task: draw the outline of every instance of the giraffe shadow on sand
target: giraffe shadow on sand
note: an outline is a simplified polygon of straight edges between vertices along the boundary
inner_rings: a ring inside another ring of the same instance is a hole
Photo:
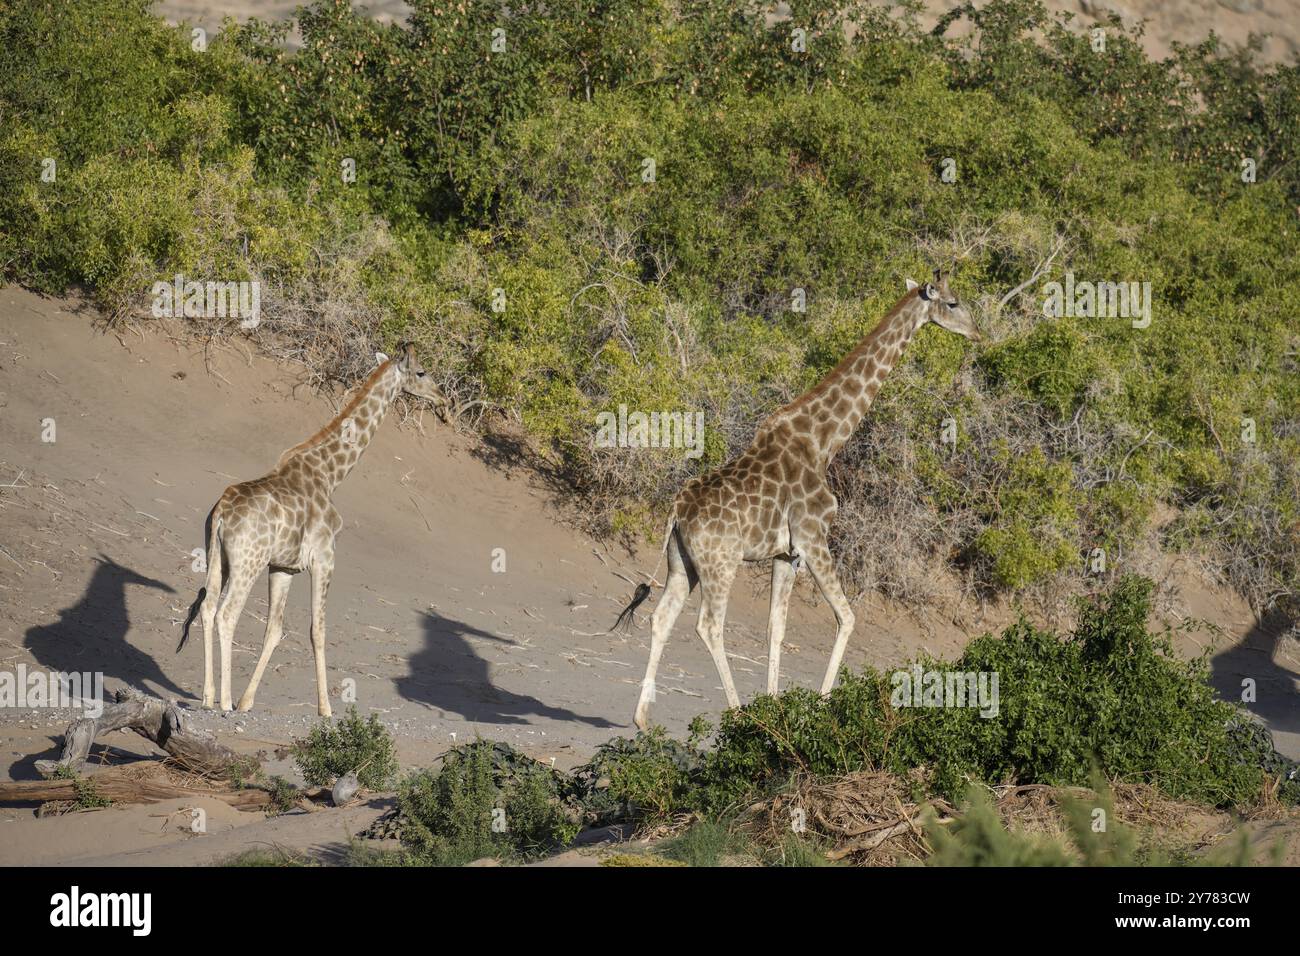
[[[102,672],[106,682],[113,678],[139,688],[145,680],[165,696],[177,696],[188,699],[191,695],[172,681],[162,670],[154,658],[130,643],[128,637],[131,626],[126,600],[128,586],[137,586],[175,593],[173,588],[162,582],[145,576],[100,555],[82,598],[74,605],[60,611],[58,622],[31,628],[26,632],[24,644],[39,665],[51,671],[70,672]]]
[[[1279,655],[1281,642],[1291,623],[1285,615],[1274,612],[1257,621],[1248,634],[1239,642],[1211,658],[1211,683],[1225,700],[1236,702],[1241,700],[1243,679],[1250,678],[1255,681],[1257,700],[1244,705],[1251,713],[1264,720],[1272,732],[1300,733],[1300,671],[1289,669]]]
[[[566,722],[577,722],[600,728],[619,727],[605,718],[584,715],[564,708],[551,706],[533,697],[496,688],[490,677],[490,664],[476,652],[470,639],[481,639],[509,645],[514,641],[432,612],[423,612],[424,647],[410,658],[408,675],[394,680],[398,691],[404,699],[458,715],[471,722],[490,724],[529,724],[531,716]]]

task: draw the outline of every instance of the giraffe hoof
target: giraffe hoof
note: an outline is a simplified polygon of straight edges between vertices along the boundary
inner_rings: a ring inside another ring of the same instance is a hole
[[[253,709],[254,703],[250,700],[247,701],[241,700],[235,709],[239,712],[247,712]]]

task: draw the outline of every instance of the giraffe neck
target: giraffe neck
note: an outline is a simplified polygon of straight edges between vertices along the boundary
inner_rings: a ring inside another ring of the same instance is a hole
[[[400,375],[394,359],[379,366],[351,397],[341,412],[315,435],[283,453],[278,467],[283,467],[292,461],[300,462],[315,482],[322,486],[328,495],[346,478],[372,439],[392,402],[400,390]]]
[[[881,386],[922,323],[921,301],[915,291],[909,291],[862,341],[819,383],[778,413],[808,435],[822,462],[827,464],[850,438],[871,406]]]

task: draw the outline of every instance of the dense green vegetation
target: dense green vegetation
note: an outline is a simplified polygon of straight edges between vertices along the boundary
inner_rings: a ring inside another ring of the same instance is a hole
[[[1096,833],[1089,825],[1098,807],[1116,821],[1107,781],[1149,785],[1163,795],[1210,807],[1246,809],[1274,797],[1287,805],[1300,803],[1296,764],[1276,754],[1267,735],[1235,706],[1216,699],[1205,681],[1205,660],[1181,661],[1169,649],[1168,635],[1147,631],[1151,582],[1125,577],[1104,597],[1085,604],[1073,634],[1062,637],[1021,623],[975,640],[957,661],[918,660],[921,670],[944,675],[975,671],[998,674],[997,708],[925,704],[895,698],[897,672],[845,673],[828,698],[798,688],[724,712],[717,732],[697,718],[686,741],[673,740],[661,728],[604,743],[586,764],[567,774],[542,764],[504,743],[481,740],[449,750],[437,767],[410,772],[398,786],[398,831],[403,849],[384,862],[457,866],[485,856],[527,861],[566,846],[582,828],[629,822],[642,829],[693,818],[696,824],[656,851],[691,865],[714,865],[730,856],[789,866],[825,862],[827,834],[810,829],[765,840],[745,823],[746,811],[807,781],[844,781],[856,773],[886,771],[917,804],[935,798],[966,806],[958,826],[930,832],[935,864],[1121,864],[1168,861],[1135,834],[1117,825]],[[987,788],[1007,783],[1088,788],[1096,797],[1063,803],[1070,844],[1009,836],[983,796]],[[1244,860],[1245,847],[1229,847],[1235,860]]]
[[[1169,795],[1221,806],[1246,802],[1258,795],[1264,776],[1259,763],[1245,757],[1231,730],[1239,718],[1236,708],[1219,700],[1206,682],[1206,660],[1179,661],[1170,649],[1168,635],[1152,635],[1146,628],[1151,582],[1125,578],[1101,601],[1083,606],[1075,633],[1064,639],[1020,621],[999,635],[978,637],[953,663],[921,658],[924,672],[999,674],[997,715],[984,717],[978,707],[898,707],[891,704],[892,676],[869,669],[845,677],[827,698],[800,688],[723,713],[717,743],[700,770],[712,805],[728,804],[756,781],[780,782],[796,771],[830,776],[866,769],[886,769],[905,777],[912,768],[925,768],[930,788],[952,800],[960,800],[971,783],[1025,781],[1063,786],[1087,784],[1094,765],[1111,778],[1154,784]]]
[[[157,279],[261,280],[265,320],[252,336],[296,348],[325,381],[356,379],[375,345],[412,337],[471,419],[517,418],[578,491],[596,530],[641,531],[691,471],[716,465],[745,444],[762,415],[816,381],[901,295],[903,279],[946,266],[988,335],[983,347],[925,329],[832,473],[842,501],[837,547],[849,581],[922,600],[936,562],[960,569],[977,588],[1012,589],[1083,578],[1093,548],[1105,548],[1109,576],[1150,536],[1160,503],[1177,515],[1156,529],[1164,546],[1203,549],[1261,607],[1294,592],[1300,571],[1300,392],[1295,315],[1300,303],[1300,71],[1220,51],[1212,40],[1155,64],[1116,22],[1104,46],[1049,20],[1036,0],[1002,0],[953,12],[974,22],[972,38],[956,42],[866,4],[797,0],[784,23],[724,0],[557,0],[503,14],[495,3],[416,0],[406,27],[375,25],[340,0],[312,3],[299,20],[304,45],[289,53],[278,27],[232,24],[197,50],[189,35],[149,15],[146,0],[13,0],[0,14],[0,263],[7,278],[52,291],[83,284],[117,314],[143,307]],[[706,454],[594,447],[595,413],[618,407],[706,411]],[[1153,322],[1042,316],[1042,286],[1070,271],[1081,280],[1151,282]],[[204,334],[241,334],[232,320],[212,320]],[[942,421],[956,422],[957,447],[939,441]],[[1256,182],[1242,182],[1242,159],[1258,162]]]

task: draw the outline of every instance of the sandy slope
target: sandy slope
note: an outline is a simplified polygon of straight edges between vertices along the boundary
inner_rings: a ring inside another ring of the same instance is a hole
[[[227,483],[265,473],[281,452],[331,418],[336,405],[298,385],[299,370],[248,353],[240,343],[207,349],[156,323],[105,334],[79,305],[8,288],[0,297],[0,667],[104,671],[108,690],[128,683],[195,706],[202,679],[201,640],[175,654],[179,625],[202,577],[190,570],[190,550],[200,546],[204,516]],[[559,521],[556,492],[513,463],[506,444],[484,445],[428,417],[401,424],[393,413],[335,499],[346,521],[329,606],[328,668],[335,702],[346,679],[355,680],[362,711],[376,711],[396,731],[403,765],[425,764],[455,740],[479,735],[509,741],[537,757],[572,767],[610,736],[626,734],[645,660],[648,627],[606,634],[631,584],[654,565],[653,545],[638,557],[591,542]],[[24,809],[0,808],[0,863],[86,859],[198,860],[263,839],[261,818],[228,821],[233,835],[192,837],[147,807],[94,813],[101,825],[55,826]],[[1270,721],[1282,750],[1300,752],[1300,654],[1254,622],[1238,598],[1212,589],[1185,585],[1174,610],[1214,620],[1231,638],[1215,662],[1215,683],[1232,690],[1246,674],[1260,684],[1259,712]],[[271,772],[293,774],[289,762],[273,753],[315,721],[313,669],[307,640],[309,589],[304,576],[290,593],[286,638],[275,654],[251,715],[194,714],[242,752],[265,751]],[[915,616],[875,605],[861,601],[847,666],[895,664],[921,649],[951,655],[971,636],[1002,624],[1009,612],[968,609]],[[666,651],[655,718],[679,735],[695,713],[718,713],[723,702],[711,661],[693,631],[693,600]],[[736,585],[726,636],[739,691],[748,699],[765,684],[766,592],[758,573]],[[67,713],[0,710],[0,778],[32,779],[34,759],[55,754]],[[783,684],[818,684],[835,626],[802,580],[792,607]],[[267,594],[259,582],[241,621],[235,648],[235,697],[241,692],[261,645]],[[338,842],[333,822],[276,823],[292,846]],[[113,750],[139,751],[145,746],[128,734],[113,737]],[[493,574],[490,555],[497,546],[506,550],[507,572]],[[46,418],[55,420],[56,442],[39,440]]]

